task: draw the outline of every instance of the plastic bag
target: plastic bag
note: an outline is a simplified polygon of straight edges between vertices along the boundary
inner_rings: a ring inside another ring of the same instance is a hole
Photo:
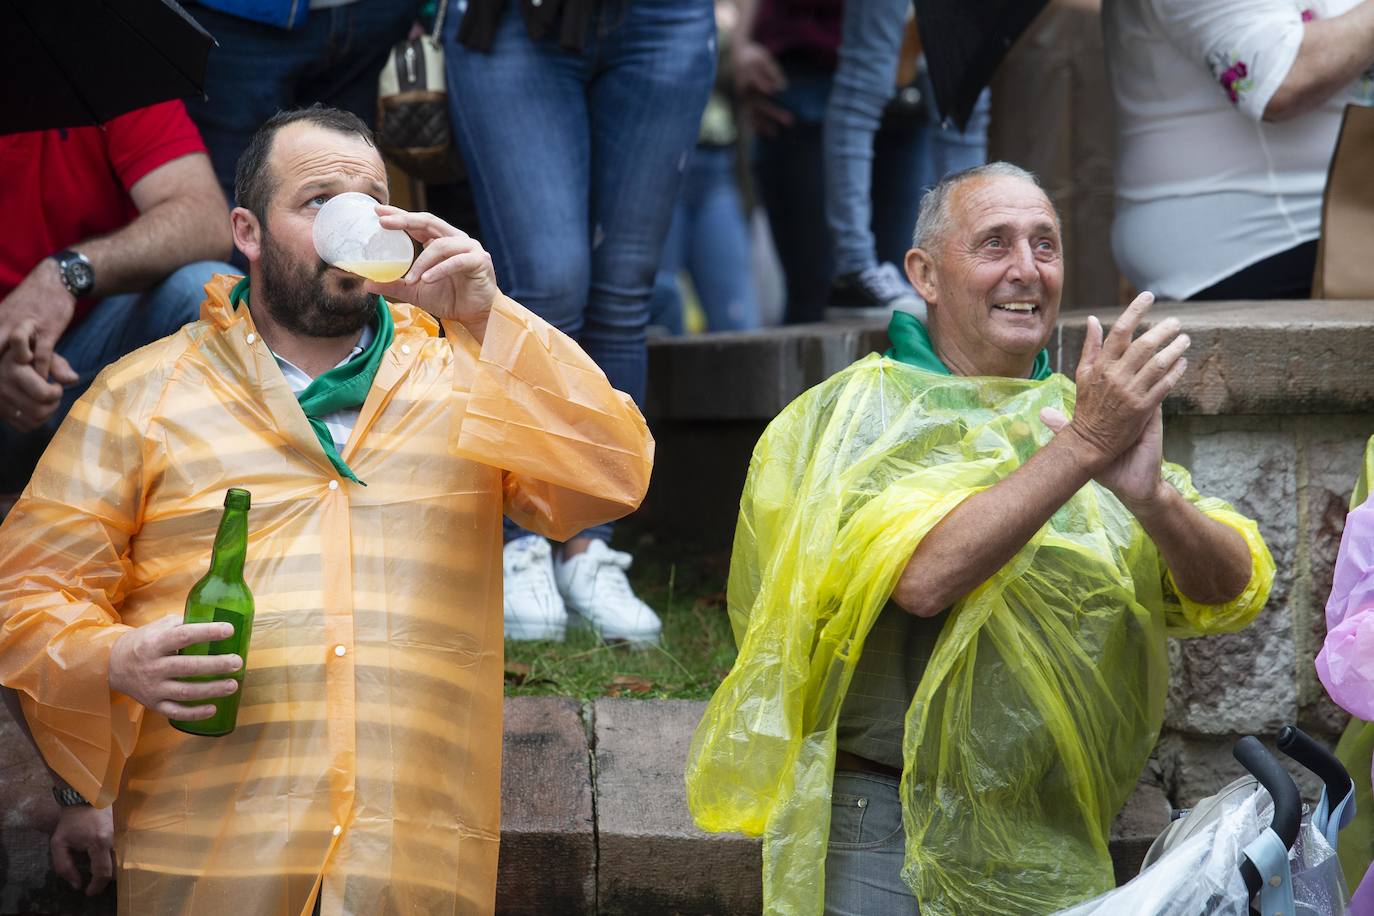
[[[1225,813],[1174,849],[1130,882],[1100,897],[1060,912],[1057,916],[1198,916],[1248,916],[1250,896],[1239,871],[1246,846],[1268,827],[1272,816],[1272,803],[1267,793],[1259,789],[1248,794],[1224,800]],[[1310,815],[1305,816],[1296,842],[1289,855],[1296,916],[1340,916],[1347,912],[1348,900],[1335,851],[1311,822]]]
[[[1133,788],[1160,729],[1167,681],[1166,631],[1184,634],[1231,631],[1248,623],[1266,601],[1275,568],[1254,524],[1217,500],[1200,498],[1183,469],[1166,464],[1165,475],[1201,511],[1241,532],[1254,557],[1252,579],[1238,599],[1218,608],[1194,604],[1175,595],[1156,550],[1117,499],[1095,483],[1082,488],[1002,570],[955,605],[907,716],[903,792],[907,845],[906,879],[920,899],[922,913],[1048,913],[1112,887],[1107,841],[1111,820]],[[1045,406],[1072,413],[1074,386],[1058,374],[1043,382],[941,376],[871,355],[801,396],[771,424],[755,449],[741,505],[727,594],[740,657],[709,705],[693,741],[687,774],[688,804],[702,829],[764,834],[764,906],[769,913],[821,913],[837,716],[864,639],[919,540],[961,501],[1005,478],[1051,438],[1037,414]]]

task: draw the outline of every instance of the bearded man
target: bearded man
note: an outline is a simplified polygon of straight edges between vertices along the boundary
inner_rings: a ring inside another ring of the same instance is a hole
[[[201,320],[113,364],[74,407],[0,534],[0,683],[18,690],[35,741],[50,765],[93,805],[113,808],[120,914],[300,916],[306,914],[490,913],[493,909],[498,840],[502,691],[501,523],[503,513],[549,537],[562,538],[634,510],[648,485],[653,444],[638,410],[571,340],[499,292],[487,252],[434,215],[379,206],[382,225],[407,232],[425,247],[404,277],[388,284],[365,281],[320,261],[310,235],[316,212],[333,195],[353,190],[387,201],[386,172],[366,127],[350,113],[316,108],[276,115],[259,130],[238,164],[233,234],[250,267],[248,278],[218,277],[207,285]],[[228,636],[228,624],[181,624],[182,604],[208,560],[226,487],[252,491],[245,576],[257,608],[236,730],[219,739],[186,735],[167,722],[208,718],[208,700],[233,693],[240,657],[178,655],[180,648]]]

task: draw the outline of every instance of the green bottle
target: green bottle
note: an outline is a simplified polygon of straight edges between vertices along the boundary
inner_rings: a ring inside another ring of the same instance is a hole
[[[204,736],[222,736],[234,731],[242,689],[254,614],[253,597],[243,577],[247,540],[247,516],[251,498],[248,490],[232,488],[227,491],[224,511],[213,546],[209,572],[190,589],[183,618],[183,623],[229,622],[234,626],[233,635],[223,640],[193,644],[182,649],[180,654],[191,656],[238,654],[243,660],[244,666],[229,676],[239,682],[239,688],[231,695],[197,703],[210,702],[217,710],[211,718],[197,721],[170,720],[173,726],[186,733]],[[187,681],[221,681],[225,675],[194,676]]]

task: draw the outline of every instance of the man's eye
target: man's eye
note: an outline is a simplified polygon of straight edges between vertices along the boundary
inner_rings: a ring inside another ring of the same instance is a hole
[[[995,248],[999,248],[1003,247],[1003,243],[1001,239],[997,238],[989,239],[984,243],[985,247]]]
[[[317,195],[309,200],[308,205],[317,207],[321,206],[328,201],[329,198],[325,195]]]

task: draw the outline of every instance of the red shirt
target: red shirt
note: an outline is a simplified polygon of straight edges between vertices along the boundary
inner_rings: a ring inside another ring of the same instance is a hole
[[[121,229],[140,214],[128,191],[136,182],[161,165],[188,154],[206,150],[181,101],[170,101],[130,112],[97,127],[44,130],[0,136],[0,284],[0,299],[9,294],[43,258],[90,238]],[[86,316],[95,301],[79,300],[72,325]]]

